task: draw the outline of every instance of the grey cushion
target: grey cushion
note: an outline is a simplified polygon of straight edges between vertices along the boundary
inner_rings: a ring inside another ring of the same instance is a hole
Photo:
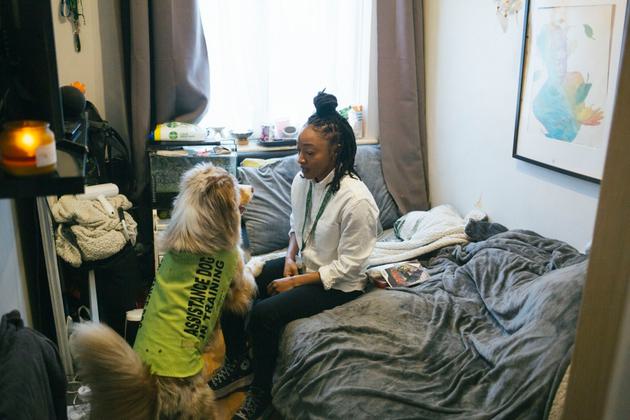
[[[289,221],[291,210],[290,192],[293,179],[300,169],[295,156],[288,156],[260,168],[238,167],[238,177],[241,184],[251,185],[254,189],[254,195],[252,201],[247,205],[243,215],[243,219],[249,244],[249,249],[252,255],[259,255],[286,247],[288,243],[288,234],[290,227]]]
[[[258,255],[284,248],[288,245],[289,219],[291,210],[290,193],[292,180],[300,169],[295,154],[278,160],[260,168],[238,167],[238,176],[241,183],[253,186],[254,190],[254,196],[252,201],[246,208],[243,219],[249,244],[249,249],[252,255]],[[398,209],[387,189],[383,177],[380,162],[380,146],[360,146],[357,152],[355,166],[359,175],[373,195],[380,211],[380,221],[384,229],[390,228],[399,216]]]
[[[381,165],[381,153],[380,146],[376,145],[358,147],[357,153],[355,159],[355,167],[358,174],[369,190],[372,194],[379,209],[380,213],[379,219],[383,229],[389,229],[400,216],[398,208],[389,192],[385,183]]]

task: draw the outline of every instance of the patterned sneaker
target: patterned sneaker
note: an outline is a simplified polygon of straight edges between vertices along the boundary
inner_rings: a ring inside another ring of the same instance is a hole
[[[211,389],[214,391],[216,398],[222,398],[239,389],[250,385],[253,379],[252,365],[250,360],[246,355],[244,357],[233,360],[226,359],[222,367],[215,371],[212,377],[208,383]]]
[[[251,420],[266,419],[270,415],[272,411],[271,398],[268,392],[266,392],[259,388],[252,386],[248,392],[245,400],[233,417],[232,420]]]

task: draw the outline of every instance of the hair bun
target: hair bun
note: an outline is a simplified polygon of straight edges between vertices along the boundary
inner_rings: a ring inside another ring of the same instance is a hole
[[[316,113],[320,116],[324,116],[331,115],[336,113],[336,109],[338,104],[337,99],[334,95],[325,93],[321,90],[313,100],[316,109]]]

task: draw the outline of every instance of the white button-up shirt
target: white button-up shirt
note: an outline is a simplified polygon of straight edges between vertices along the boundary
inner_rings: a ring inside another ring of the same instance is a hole
[[[362,181],[346,175],[341,181],[339,190],[331,197],[317,224],[316,229],[301,253],[306,273],[318,271],[325,289],[333,288],[346,292],[364,289],[367,279],[365,272],[367,260],[371,253],[375,244],[379,227],[379,211],[372,195]],[[307,239],[327,190],[327,185],[333,180],[334,170],[320,182],[303,178],[301,172],[297,174],[292,183],[291,195],[292,211],[290,219],[291,231],[295,233],[298,245],[302,246],[302,229]],[[303,230],[308,189],[312,183],[311,211],[307,224]]]

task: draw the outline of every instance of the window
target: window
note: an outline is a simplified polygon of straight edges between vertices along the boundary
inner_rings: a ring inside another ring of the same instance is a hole
[[[262,124],[272,124],[280,120],[289,120],[291,125],[301,126],[313,111],[312,98],[323,88],[337,96],[340,109],[348,105],[363,104],[367,128],[364,137],[376,137],[375,112],[370,113],[370,106],[375,107],[375,73],[369,69],[375,66],[375,56],[371,54],[373,17],[371,0],[203,0],[200,5],[209,57],[211,78],[209,108],[200,125],[234,128],[252,128],[257,136]]]

